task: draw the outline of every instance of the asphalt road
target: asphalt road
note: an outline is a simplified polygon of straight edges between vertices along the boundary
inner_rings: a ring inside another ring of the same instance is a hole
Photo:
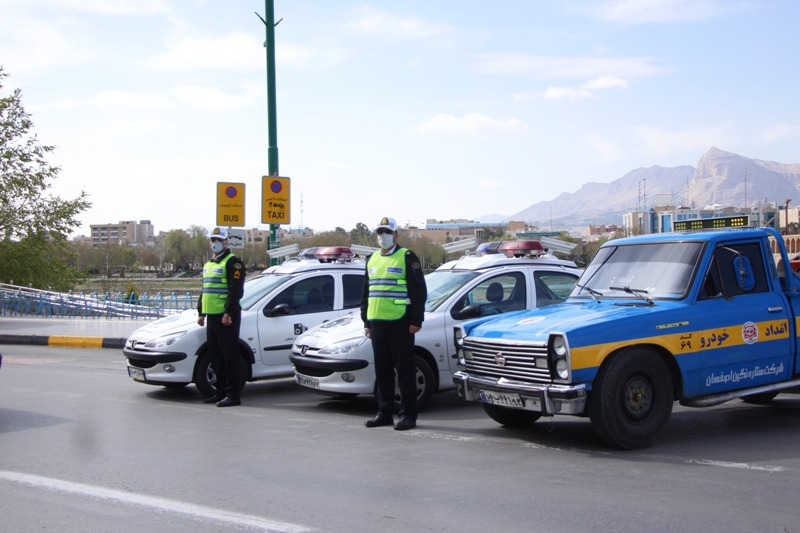
[[[420,416],[418,429],[399,433],[389,427],[366,429],[362,422],[375,413],[372,397],[339,402],[298,390],[291,380],[247,384],[241,407],[224,409],[202,404],[194,387],[172,391],[135,383],[127,377],[123,355],[115,350],[3,345],[0,373],[0,532],[307,531],[360,532],[396,531],[525,532],[643,531],[800,533],[797,489],[800,478],[800,395],[780,396],[772,407],[749,406],[737,400],[705,411],[676,406],[671,423],[654,448],[631,452],[611,451],[596,438],[587,419],[564,417],[541,420],[526,430],[506,430],[495,423],[476,405],[462,403],[452,394],[438,395]]]

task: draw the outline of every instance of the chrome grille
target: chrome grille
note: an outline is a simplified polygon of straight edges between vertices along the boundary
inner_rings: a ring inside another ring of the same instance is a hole
[[[551,383],[552,381],[547,364],[547,348],[546,343],[540,343],[534,344],[491,341],[467,337],[464,341],[463,349],[472,354],[472,359],[466,359],[466,369],[468,373],[495,378],[504,378],[517,381],[532,383]]]

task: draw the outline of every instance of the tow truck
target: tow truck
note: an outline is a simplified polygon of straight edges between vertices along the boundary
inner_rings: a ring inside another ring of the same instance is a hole
[[[588,416],[597,435],[614,448],[633,449],[652,445],[667,426],[675,400],[686,407],[710,407],[738,398],[750,403],[770,403],[779,393],[791,391],[800,385],[799,315],[800,309],[800,277],[792,271],[782,236],[772,228],[725,229],[748,225],[747,216],[694,222],[692,226],[710,226],[709,231],[646,235],[609,241],[601,247],[564,303],[541,309],[476,320],[453,328],[460,368],[452,378],[461,398],[480,403],[488,416],[506,427],[527,426],[543,416],[565,415]],[[770,239],[777,244],[781,269],[772,253]]]
[[[568,295],[580,273],[574,262],[557,258],[550,250],[568,251],[575,247],[569,243],[546,238],[541,241],[505,241],[481,244],[475,252],[469,252],[461,258],[447,262],[425,277],[428,292],[422,329],[415,335],[415,356],[418,406],[424,405],[436,390],[453,389],[452,376],[456,369],[456,353],[452,338],[452,327],[469,319],[498,315],[512,311],[541,307],[562,301]],[[311,329],[295,340],[289,360],[294,364],[296,381],[304,389],[325,395],[346,398],[375,393],[375,377],[372,346],[365,335],[359,309],[354,312]],[[395,399],[399,403],[399,391]]]
[[[280,265],[270,267],[245,283],[239,344],[244,380],[252,381],[293,375],[293,368],[288,358],[294,340],[309,328],[325,321],[337,319],[360,305],[365,263],[347,246],[306,248]],[[187,310],[180,314],[160,319],[137,330],[126,340],[123,352],[128,361],[128,374],[134,381],[171,388],[182,388],[193,382],[202,395],[209,397],[216,395],[216,378],[206,346],[206,329],[197,324],[197,310]]]

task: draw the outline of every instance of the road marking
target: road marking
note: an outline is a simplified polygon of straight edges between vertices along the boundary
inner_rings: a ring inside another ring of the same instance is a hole
[[[208,521],[273,533],[299,533],[311,530],[307,526],[266,519],[258,516],[248,515],[172,500],[115,490],[101,487],[15,472],[0,470],[0,478],[32,487],[98,499],[116,501],[127,505],[147,507],[159,510],[183,515],[197,521]]]
[[[715,466],[740,469],[755,470],[771,472],[781,472],[785,470],[784,467],[768,465],[757,465],[746,463],[729,462],[709,460],[691,459],[685,461],[691,464],[695,464],[709,466]]]

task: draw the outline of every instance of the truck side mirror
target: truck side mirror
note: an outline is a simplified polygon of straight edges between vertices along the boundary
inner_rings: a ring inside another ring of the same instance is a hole
[[[265,307],[263,312],[264,316],[268,317],[285,316],[290,314],[289,306],[285,303],[276,304],[272,309]]]
[[[752,290],[755,286],[755,279],[754,270],[748,256],[740,254],[733,258],[733,267],[737,275],[737,285],[741,291],[748,292]]]

